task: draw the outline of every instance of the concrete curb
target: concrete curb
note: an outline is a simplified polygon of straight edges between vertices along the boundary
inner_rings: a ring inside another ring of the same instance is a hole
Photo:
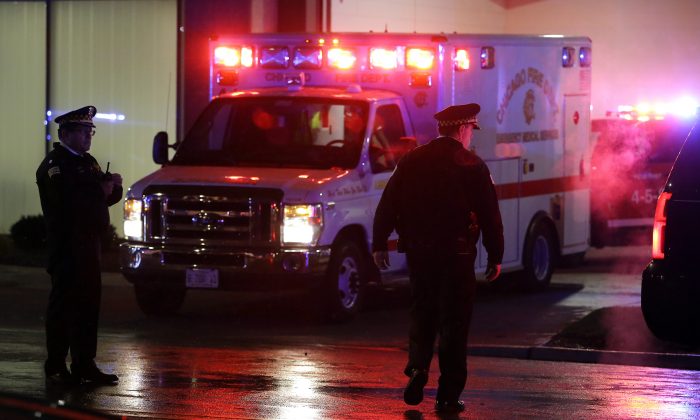
[[[558,361],[569,362],[625,365],[690,370],[700,370],[700,354],[635,352],[582,349],[540,346],[533,347],[521,346],[500,346],[474,345],[469,348],[468,354],[473,356],[496,357],[513,358],[546,361]]]

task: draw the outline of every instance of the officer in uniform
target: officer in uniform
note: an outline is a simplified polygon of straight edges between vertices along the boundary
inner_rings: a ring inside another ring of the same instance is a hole
[[[57,117],[60,144],[56,143],[37,169],[36,176],[43,213],[47,224],[49,251],[48,271],[51,276],[52,285],[46,316],[46,334],[48,357],[44,366],[47,382],[67,384],[85,382],[104,384],[117,382],[118,376],[101,372],[94,361],[96,354],[98,319],[101,295],[100,237],[110,225],[108,207],[120,201],[122,194],[122,176],[103,172],[94,157],[87,153],[90,148],[95,126],[92,120],[96,112],[95,106],[87,106]],[[65,362],[69,349],[71,354],[71,373],[67,368]]]
[[[435,114],[441,136],[407,153],[399,162],[384,191],[374,217],[372,250],[375,263],[382,270],[389,266],[387,239],[394,229],[399,235],[398,251],[406,253],[410,276],[412,302],[410,312],[409,359],[404,372],[410,378],[403,394],[408,405],[417,405],[423,400],[423,388],[427,382],[435,338],[439,334],[439,361],[440,373],[435,408],[439,412],[462,412],[465,404],[458,399],[466,384],[467,372],[466,353],[469,328],[476,287],[474,265],[478,235],[483,232],[483,243],[488,253],[487,280],[492,281],[498,277],[503,254],[503,228],[495,189],[486,164],[469,149],[473,129],[479,129],[477,118],[480,106],[473,104],[451,106]]]

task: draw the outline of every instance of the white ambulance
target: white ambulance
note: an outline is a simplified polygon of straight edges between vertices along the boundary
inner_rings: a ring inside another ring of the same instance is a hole
[[[437,135],[433,114],[449,105],[476,102],[481,105],[480,130],[474,134],[473,149],[488,163],[499,197],[505,232],[504,271],[523,271],[522,281],[533,289],[547,287],[559,256],[582,256],[589,243],[589,151],[591,64],[591,42],[589,38],[490,35],[351,33],[343,34],[263,34],[214,39],[210,48],[211,101],[182,142],[169,146],[166,133],[159,133],[154,140],[154,160],[163,167],[130,186],[125,204],[124,231],[128,241],[120,246],[122,272],[134,285],[138,303],[145,313],[165,313],[178,310],[189,288],[277,290],[302,287],[315,293],[314,306],[335,319],[349,319],[361,306],[368,283],[392,281],[406,276],[405,257],[392,248],[391,271],[380,273],[372,263],[369,250],[375,206],[399,158],[417,144],[424,144]],[[485,269],[487,255],[481,246],[476,271]],[[168,146],[177,150],[169,159]]]

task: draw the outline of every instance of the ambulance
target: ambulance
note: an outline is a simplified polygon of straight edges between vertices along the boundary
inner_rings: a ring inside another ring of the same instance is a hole
[[[369,285],[406,280],[405,255],[396,251],[396,234],[390,238],[390,271],[380,272],[371,261],[370,248],[374,212],[386,184],[402,155],[437,136],[435,113],[449,105],[473,102],[481,104],[480,127],[473,138],[472,149],[488,164],[499,198],[505,233],[504,271],[520,271],[519,281],[533,290],[547,287],[558,258],[582,256],[589,244],[591,40],[584,37],[439,34],[342,33],[334,34],[257,34],[215,38],[210,41],[210,102],[182,142],[169,145],[166,132],[155,135],[152,157],[162,167],[130,186],[125,202],[124,230],[127,241],[120,248],[122,272],[134,286],[138,305],[147,314],[171,313],[180,307],[188,289],[267,290],[305,289],[311,293],[313,307],[333,320],[348,320],[361,308]],[[475,268],[481,277],[488,258],[481,244]]]

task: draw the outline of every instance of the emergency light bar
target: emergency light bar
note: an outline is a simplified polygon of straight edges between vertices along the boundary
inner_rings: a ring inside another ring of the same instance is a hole
[[[663,119],[668,115],[672,115],[679,118],[692,118],[698,115],[698,102],[694,99],[690,97],[683,97],[671,103],[659,102],[653,104],[649,102],[641,102],[635,106],[627,105],[620,105],[617,110],[619,118],[630,120],[647,121],[652,119],[659,120]]]

